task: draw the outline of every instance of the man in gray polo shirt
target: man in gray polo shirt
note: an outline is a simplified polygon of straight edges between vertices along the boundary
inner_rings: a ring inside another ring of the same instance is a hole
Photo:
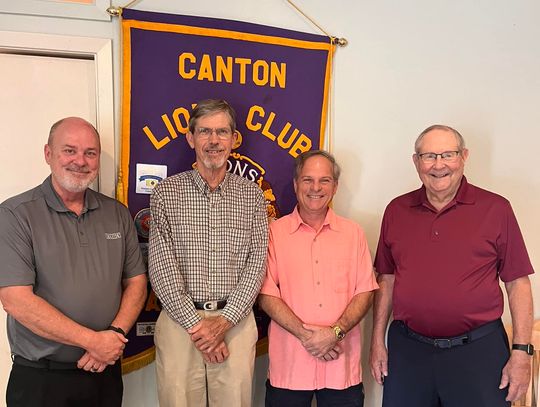
[[[8,406],[121,406],[122,383],[119,359],[127,341],[125,334],[132,326],[145,301],[147,279],[132,219],[126,208],[116,201],[88,188],[98,175],[100,152],[99,136],[94,127],[83,119],[70,117],[53,124],[44,152],[52,173],[40,186],[9,199],[0,205],[0,299],[8,315],[7,331],[14,362],[9,380],[6,397]]]

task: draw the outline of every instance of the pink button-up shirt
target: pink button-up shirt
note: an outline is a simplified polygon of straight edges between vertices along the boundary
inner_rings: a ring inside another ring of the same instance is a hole
[[[372,263],[364,233],[358,224],[338,216],[330,208],[320,232],[303,223],[296,208],[292,213],[271,223],[267,274],[260,293],[281,298],[304,323],[325,326],[334,325],[355,295],[378,288],[372,269]],[[269,380],[274,387],[298,390],[309,390],[325,388],[342,389],[361,383],[361,338],[359,325],[354,327],[340,344],[344,351],[337,360],[325,361],[314,357],[308,353],[297,338],[272,321],[269,328]]]

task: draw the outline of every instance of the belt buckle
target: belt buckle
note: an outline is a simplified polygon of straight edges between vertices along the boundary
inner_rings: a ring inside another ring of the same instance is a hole
[[[218,301],[206,301],[208,302],[204,302],[203,307],[204,310],[209,311],[213,311],[218,309]]]
[[[434,343],[435,347],[444,349],[453,347],[452,346],[451,341],[450,339],[434,339]]]

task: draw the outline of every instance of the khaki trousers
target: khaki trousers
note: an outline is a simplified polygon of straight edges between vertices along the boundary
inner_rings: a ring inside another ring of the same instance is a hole
[[[252,386],[256,343],[258,334],[253,312],[226,333],[225,341],[230,354],[226,361],[217,364],[205,363],[200,352],[196,348],[185,329],[170,318],[166,312],[162,311],[157,321],[155,330],[156,360],[156,371],[159,403],[161,407],[216,407],[220,406],[233,407],[250,407],[252,402]],[[202,318],[220,315],[220,311],[198,311]]]

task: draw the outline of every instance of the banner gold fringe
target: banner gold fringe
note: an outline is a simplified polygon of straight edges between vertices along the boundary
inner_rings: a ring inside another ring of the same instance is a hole
[[[120,202],[126,205],[124,190],[123,174],[121,168],[118,171],[117,185],[116,188],[116,199]]]
[[[136,355],[125,358],[122,359],[122,374],[124,375],[132,372],[146,366],[155,360],[155,348],[153,345],[152,347]]]

